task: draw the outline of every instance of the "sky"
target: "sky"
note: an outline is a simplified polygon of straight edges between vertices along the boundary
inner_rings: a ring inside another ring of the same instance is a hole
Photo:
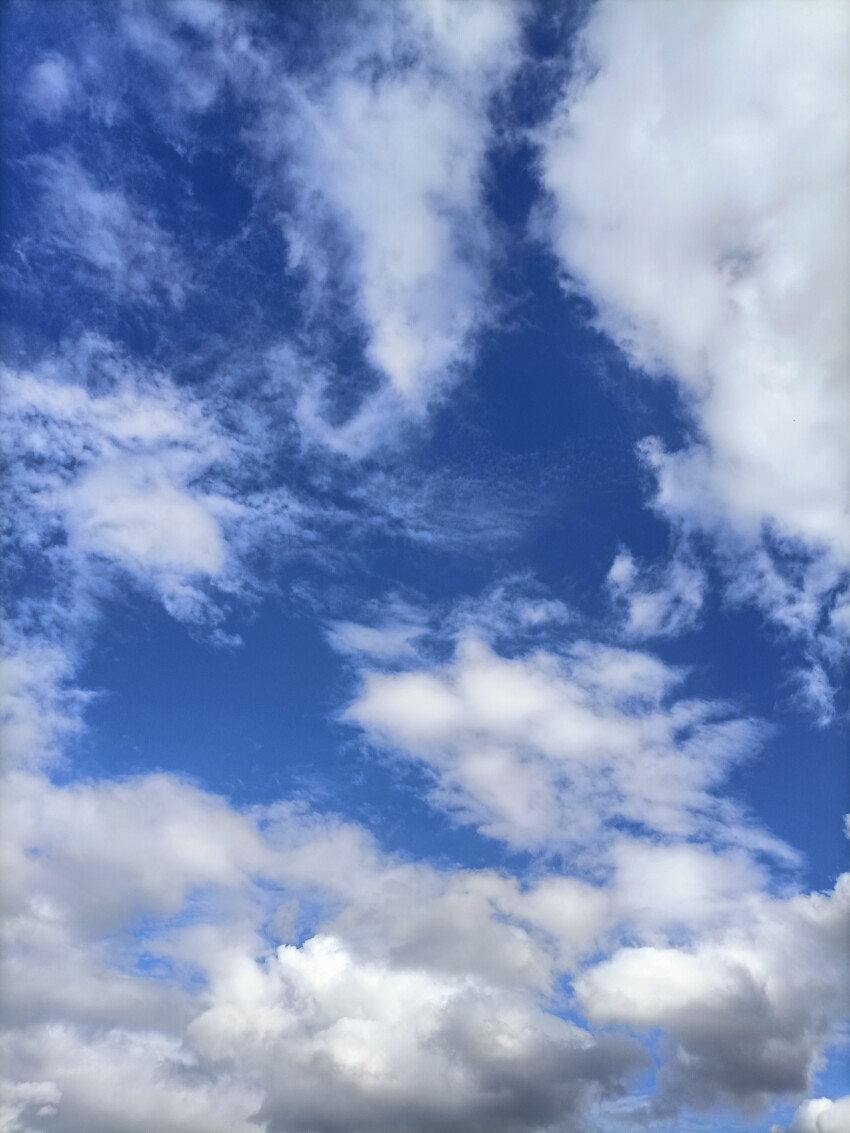
[[[291,0],[286,4],[208,0],[9,0],[3,5],[2,392],[4,591],[2,670],[3,1133],[845,1133],[850,1127],[850,772],[848,765],[850,597],[850,2],[842,0]]]

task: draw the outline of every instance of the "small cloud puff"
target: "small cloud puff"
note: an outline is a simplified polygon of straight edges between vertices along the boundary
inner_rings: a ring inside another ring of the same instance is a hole
[[[680,548],[666,565],[658,567],[639,566],[627,548],[619,551],[612,564],[606,579],[609,592],[617,607],[623,614],[623,628],[627,636],[638,639],[660,636],[673,636],[694,627],[702,607],[706,586],[705,574],[685,548]]]
[[[30,68],[24,80],[23,89],[23,97],[26,108],[33,117],[49,119],[57,118],[71,106],[77,92],[77,81],[74,68],[66,58],[58,54],[48,54]]]

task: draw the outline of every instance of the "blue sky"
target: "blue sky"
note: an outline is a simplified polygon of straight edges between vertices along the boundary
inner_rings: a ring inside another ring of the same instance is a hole
[[[437,0],[270,5],[194,0],[100,4],[15,0],[4,7],[3,424],[7,611],[3,651],[5,994],[3,1128],[12,1133],[248,1133],[618,1133],[633,1129],[842,1133],[850,1119],[848,1075],[847,668],[850,616],[850,353],[848,346],[850,8],[841,0],[597,0],[596,4]]]

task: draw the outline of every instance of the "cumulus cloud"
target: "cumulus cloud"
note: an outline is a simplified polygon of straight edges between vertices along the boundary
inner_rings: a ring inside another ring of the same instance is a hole
[[[5,453],[16,463],[10,480],[6,532],[10,552],[25,565],[36,554],[43,567],[53,567],[56,600],[67,603],[74,594],[74,615],[84,613],[86,586],[96,586],[97,571],[118,569],[161,599],[178,618],[203,621],[209,612],[208,589],[211,584],[232,592],[240,587],[232,546],[239,547],[238,525],[256,519],[248,491],[235,490],[227,476],[240,449],[240,438],[227,432],[190,392],[178,388],[164,375],[133,364],[113,346],[95,338],[84,338],[59,358],[47,358],[31,369],[3,371],[5,417],[2,431]]]
[[[518,847],[568,846],[589,848],[598,842],[610,822],[629,823],[648,831],[680,836],[708,830],[718,812],[713,792],[731,765],[751,754],[759,741],[761,727],[754,721],[730,716],[726,706],[670,697],[683,676],[648,654],[578,642],[562,656],[541,650],[528,656],[501,657],[478,635],[464,634],[450,663],[392,673],[366,672],[360,694],[346,712],[346,719],[361,726],[374,740],[403,757],[417,760],[433,773],[436,784],[433,798],[488,833]]]
[[[615,1095],[646,1058],[634,1044],[593,1034],[544,1009],[545,951],[518,927],[503,923],[485,894],[514,889],[496,875],[459,879],[382,859],[365,833],[282,806],[252,813],[234,811],[225,801],[166,775],[60,787],[35,774],[17,774],[5,780],[4,873],[14,881],[4,889],[6,1003],[2,1044],[19,1116],[26,1112],[26,1129],[126,1129],[152,1122],[165,1129],[219,1128],[316,1129],[463,1129],[478,1125],[507,1130],[533,1129],[576,1113],[595,1100]],[[304,896],[312,909],[324,891],[325,929],[309,924],[292,942],[279,942],[287,923],[274,910]],[[390,899],[402,917],[381,922],[390,934],[366,928]],[[495,947],[490,967],[479,963],[479,947],[489,937]],[[340,878],[340,845],[347,844],[348,877]],[[478,888],[485,900],[465,902]]]
[[[527,870],[461,868],[387,854],[365,828],[289,800],[245,808],[175,775],[89,780],[49,774],[82,726],[88,694],[74,687],[75,651],[57,644],[115,579],[129,580],[185,621],[218,624],[210,606],[249,587],[251,550],[291,523],[280,484],[294,391],[304,433],[350,456],[364,453],[437,405],[474,357],[478,333],[493,316],[488,276],[498,246],[486,208],[486,160],[495,137],[493,105],[520,61],[524,5],[436,0],[357,5],[300,59],[288,59],[263,37],[261,10],[204,0],[122,4],[106,42],[167,79],[150,100],[171,142],[229,95],[240,105],[253,172],[287,233],[291,269],[303,283],[305,359],[287,389],[236,365],[206,385],[181,386],[92,336],[4,374],[4,443],[11,465],[6,523],[15,570],[29,573],[48,611],[20,602],[2,664],[3,794],[4,1084],[0,1123],[8,1132],[341,1133],[519,1133],[613,1127],[620,1096],[658,1049],[657,1102],[643,1117],[728,1103],[751,1113],[778,1095],[804,1096],[847,1007],[847,878],[826,895],[795,892],[792,851],[747,821],[719,789],[730,768],[756,751],[765,729],[730,706],[686,696],[686,674],[639,650],[555,638],[577,615],[519,575],[437,617],[396,599],[326,623],[328,639],[364,677],[346,718],[398,758],[417,760],[434,778],[433,802],[528,856]],[[849,633],[848,603],[835,595],[842,554],[834,497],[803,514],[835,463],[835,414],[820,413],[836,320],[787,266],[804,244],[779,152],[770,101],[752,77],[758,122],[730,140],[721,104],[710,181],[687,216],[664,199],[644,234],[624,190],[623,244],[603,245],[604,275],[594,274],[605,231],[606,160],[645,206],[649,176],[629,148],[609,145],[645,101],[637,73],[615,83],[619,116],[592,109],[635,47],[659,64],[661,116],[679,148],[693,131],[692,54],[748,42],[750,16],[697,4],[663,7],[599,4],[585,37],[593,68],[569,94],[545,148],[557,240],[574,160],[581,169],[582,115],[609,130],[607,148],[593,151],[586,241],[557,243],[572,275],[596,297],[606,326],[644,367],[677,374],[701,432],[681,454],[645,447],[658,469],[659,505],[684,526],[736,531],[723,553],[753,566],[738,596],[758,599],[795,633],[830,618],[812,657],[806,696],[828,698],[826,667]],[[191,282],[174,240],[125,188],[66,151],[37,161],[51,245],[71,257],[86,279],[149,311],[152,298],[179,308]],[[441,548],[502,540],[520,527],[513,486],[478,490],[477,471],[419,482],[383,465],[347,476],[324,454],[321,503],[347,492],[349,526],[396,531]],[[623,550],[607,580],[630,639],[680,632],[698,615],[704,581],[683,549],[665,567],[642,566]],[[727,436],[729,400],[747,414],[770,386],[765,418],[790,448],[823,426],[823,467],[771,512],[789,478],[741,428]],[[54,120],[71,106],[84,76],[72,54],[35,59],[23,93],[30,115]],[[737,211],[735,162],[751,144],[764,172],[758,247],[713,217],[719,196]],[[806,319],[818,328],[811,389],[801,388],[796,346],[776,371],[802,409],[794,426],[770,367]],[[797,1111],[793,1133],[837,1133],[847,1100],[814,1099]],[[828,72],[809,81],[804,61],[817,33],[799,27],[802,109],[784,109],[814,123]],[[721,346],[679,297],[712,297]],[[732,504],[723,460],[763,478]],[[804,268],[830,266],[819,228]],[[647,298],[632,295],[629,270],[638,259]],[[811,167],[820,170],[835,138],[820,140]],[[315,328],[331,313],[338,321],[331,344]],[[337,330],[356,344],[340,366]],[[710,214],[707,235],[679,238]],[[779,557],[795,538],[809,556]],[[308,451],[297,482],[311,481]],[[670,166],[662,137],[655,164]],[[654,138],[652,114],[637,132]]]
[[[845,995],[847,888],[843,880],[833,895],[766,896],[760,867],[739,850],[719,855],[706,846],[620,842],[607,881],[594,883],[557,872],[523,882],[492,870],[439,870],[383,855],[365,830],[284,802],[247,811],[171,775],[60,785],[29,771],[5,776],[3,833],[5,974],[4,1067],[13,1084],[6,1106],[22,1130],[136,1129],[152,1122],[165,1129],[382,1130],[581,1128],[603,1114],[647,1058],[636,1044],[606,1031],[608,1022],[665,1032],[661,1104],[727,1102],[755,1106],[774,1094],[804,1090],[823,1045],[835,1037]],[[593,1029],[576,1024],[556,984],[569,973]]]
[[[671,1104],[706,1108],[724,1102],[756,1108],[775,1094],[798,1094],[809,1087],[825,1043],[837,1039],[850,1004],[850,984],[847,980],[850,931],[850,887],[844,875],[832,895],[814,894],[782,900],[750,899],[746,916],[719,934],[709,934],[694,947],[686,949],[648,947],[624,948],[577,978],[576,991],[590,1018],[599,1022],[621,1022],[644,1029],[663,1027],[668,1050],[659,1084],[658,1108]]]
[[[840,1133],[850,1120],[850,1095],[833,1101],[827,1098],[810,1099],[802,1104],[797,1111],[787,1133]],[[778,1126],[774,1126],[771,1133],[784,1133]]]
[[[754,557],[795,595],[813,588],[812,570],[818,575],[819,598],[796,628],[812,639],[819,634],[850,563],[850,464],[846,439],[850,426],[846,300],[850,284],[850,117],[843,93],[850,81],[850,14],[843,2],[788,0],[721,5],[699,0],[678,4],[606,0],[594,6],[579,42],[573,75],[541,138],[540,173],[551,204],[546,230],[568,281],[593,299],[599,324],[617,341],[637,368],[675,380],[694,427],[691,441],[678,451],[668,451],[658,439],[647,440],[642,451],[656,478],[655,506],[679,525],[714,532],[739,593],[785,624],[786,604],[755,580]]]
[[[154,774],[119,780],[52,782],[32,758],[6,770],[3,786],[4,1066],[10,1081],[4,1117],[12,1130],[131,1130],[151,1125],[181,1133],[196,1129],[427,1130],[583,1128],[604,1118],[634,1073],[649,1065],[641,1046],[609,1031],[609,1023],[666,1034],[659,1105],[728,1101],[754,1107],[773,1094],[805,1089],[824,1045],[835,1039],[845,996],[847,879],[830,895],[772,896],[766,867],[749,849],[615,834],[592,879],[544,868],[524,880],[495,870],[437,868],[384,854],[365,829],[287,801],[246,809],[172,775]],[[583,650],[571,659],[572,675],[542,667],[562,700],[571,687],[601,689],[615,721],[625,702],[662,697],[671,675],[640,657]],[[530,737],[545,731],[535,704],[553,702],[545,687],[532,696],[539,658],[499,677],[486,726],[516,743],[512,705],[519,704]],[[10,715],[29,721],[68,680],[55,661],[49,672],[29,667],[41,683],[18,681]],[[43,719],[40,736],[23,729],[26,750],[41,742],[47,755],[79,721],[84,702],[80,695]],[[485,714],[473,695],[476,675],[465,674],[470,725],[484,729]],[[590,1026],[577,1024],[563,977],[571,977]]]

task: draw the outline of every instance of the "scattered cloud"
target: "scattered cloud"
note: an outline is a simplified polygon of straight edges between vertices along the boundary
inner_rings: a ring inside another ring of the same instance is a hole
[[[507,562],[488,561],[483,594],[458,565],[471,549],[503,552],[560,498],[539,452],[526,463],[473,441],[464,463],[399,450],[474,366],[481,337],[500,317],[493,272],[504,249],[491,205],[490,160],[531,87],[516,88],[540,13],[520,0],[364,0],[325,20],[325,8],[304,5],[291,43],[265,8],[206,0],[133,1],[109,10],[92,3],[64,42],[14,63],[24,145],[16,169],[37,202],[6,270],[49,295],[47,260],[78,290],[62,332],[22,327],[2,379],[7,501],[3,521],[13,593],[0,666],[4,987],[2,1128],[10,1133],[198,1133],[432,1133],[569,1131],[678,1125],[713,1107],[760,1118],[779,1097],[800,1105],[787,1133],[839,1133],[850,1103],[814,1096],[826,1051],[847,1040],[849,877],[822,893],[800,887],[802,859],[723,791],[732,770],[757,753],[770,731],[733,705],[687,693],[694,675],[637,646],[697,626],[709,578],[694,549],[713,539],[731,601],[754,604],[804,645],[795,694],[825,723],[841,713],[834,681],[850,640],[845,292],[848,288],[846,12],[837,2],[602,0],[589,9],[570,80],[538,137],[547,204],[538,218],[572,288],[593,299],[599,323],[637,367],[677,388],[691,431],[675,450],[650,437],[639,448],[676,541],[666,562],[642,563],[623,545],[606,575],[624,649],[594,641],[580,612]],[[96,621],[114,594],[144,594],[216,643],[237,642],[224,628],[232,605],[286,587],[302,595],[358,686],[341,717],[374,747],[425,772],[435,821],[456,820],[489,868],[451,861],[438,834],[424,857],[389,852],[363,824],[287,796],[243,806],[175,773],[82,779],[71,757],[93,694],[76,686]],[[198,313],[215,287],[187,261],[191,238],[138,174],[147,160],[197,209],[203,193],[245,188],[250,216],[232,206],[234,271],[224,286],[263,306],[246,265],[264,234],[263,283],[288,310],[268,335],[209,327]],[[452,561],[429,601],[415,588],[425,571],[391,577],[400,539],[431,567]],[[312,581],[291,580],[280,567],[298,549],[319,564]],[[95,296],[122,346],[95,332],[81,296]],[[170,153],[168,162],[126,140],[138,125]],[[340,563],[367,562],[350,585],[325,586]],[[136,317],[162,347],[140,348]],[[69,123],[61,148],[38,149]],[[198,328],[222,347],[192,346]]]
[[[286,801],[246,810],[177,777],[160,774],[62,785],[27,769],[5,773],[3,845],[7,1001],[0,1044],[14,1089],[6,1095],[8,1111],[23,1130],[132,1129],[156,1120],[158,1129],[372,1129],[461,1130],[480,1125],[515,1133],[550,1127],[578,1128],[601,1119],[648,1060],[640,1045],[611,1031],[610,1023],[641,1031],[664,1028],[659,1107],[726,1101],[744,1108],[762,1106],[768,1095],[803,1091],[843,1012],[847,899],[846,878],[832,894],[771,896],[764,867],[747,850],[619,836],[596,881],[547,869],[522,880],[494,870],[441,869],[383,854],[365,829]],[[575,982],[577,1005],[561,987],[566,975]],[[623,673],[608,684],[621,690],[634,682]],[[574,1021],[576,1004],[592,1023]]]
[[[757,603],[768,616],[788,627],[787,603],[754,577],[770,570],[795,599],[817,586],[818,599],[794,627],[819,651],[822,623],[850,569],[850,463],[846,438],[850,425],[850,343],[844,303],[850,284],[850,116],[842,93],[850,81],[848,9],[839,2],[717,5],[706,0],[633,4],[607,0],[595,5],[579,39],[572,76],[550,121],[539,133],[541,178],[551,205],[544,226],[570,286],[594,300],[598,322],[640,370],[676,381],[693,429],[690,442],[673,452],[655,437],[641,448],[656,481],[655,508],[685,530],[700,529],[715,535],[736,595]]]
[[[409,695],[415,673],[381,674],[386,685],[354,708],[367,723],[383,703],[382,728],[424,759],[440,754],[443,781],[461,785],[476,820],[518,845],[528,845],[527,826],[513,804],[540,768],[550,784],[558,819],[545,827],[545,851],[612,824],[597,857],[543,862],[525,878],[490,869],[439,868],[384,853],[364,828],[288,800],[245,809],[178,777],[157,773],[112,780],[52,782],[43,771],[81,724],[86,695],[69,689],[73,665],[52,650],[21,649],[4,683],[4,717],[18,758],[5,764],[2,851],[6,987],[4,1063],[15,1086],[7,1095],[7,1120],[22,1130],[135,1128],[156,1119],[158,1129],[372,1129],[461,1130],[479,1125],[516,1132],[601,1122],[649,1056],[616,1028],[664,1032],[656,1110],[726,1102],[754,1112],[776,1094],[804,1092],[844,1013],[848,890],[843,877],[832,894],[800,894],[786,879],[777,890],[762,841],[715,843],[694,826],[711,784],[753,739],[749,722],[719,721],[716,708],[668,698],[682,677],[646,654],[577,644],[561,656],[498,657],[480,641],[461,640],[456,657],[439,671],[421,671],[417,697]],[[482,755],[508,770],[485,781],[468,771]],[[661,760],[666,794],[638,784]],[[571,775],[578,804],[561,787]]]
[[[164,297],[175,306],[181,306],[190,282],[189,270],[172,236],[162,229],[149,209],[132,201],[121,186],[98,184],[69,150],[35,159],[37,178],[41,188],[43,229],[40,242],[72,255],[83,273],[86,284],[133,302],[148,303]]]
[[[328,630],[328,638],[332,646],[341,653],[372,656],[377,659],[391,660],[416,657],[416,652],[413,643],[425,631],[423,626],[412,624],[392,624],[377,626],[371,626],[351,622],[342,621],[331,623]]]
[[[64,358],[46,359],[32,370],[4,371],[4,449],[16,468],[10,483],[7,531],[11,548],[26,564],[33,555],[53,567],[57,598],[63,602],[100,563],[116,567],[159,596],[177,615],[193,620],[192,609],[204,607],[203,583],[226,580],[227,556],[224,526],[240,512],[240,505],[205,486],[213,470],[233,458],[233,446],[190,394],[179,390],[164,376],[135,365],[109,343],[88,337],[66,351]]]
[[[673,636],[694,627],[702,607],[706,585],[705,573],[685,548],[679,548],[664,567],[639,566],[627,548],[619,551],[607,575],[607,586],[615,605],[623,616],[623,628],[627,636],[638,639],[660,636]]]
[[[361,691],[344,715],[382,746],[429,769],[436,781],[432,799],[483,830],[517,848],[570,848],[587,852],[610,836],[611,825],[626,824],[668,836],[688,836],[712,830],[718,803],[713,793],[731,766],[754,753],[764,732],[757,721],[732,716],[727,705],[670,697],[684,675],[646,653],[575,642],[559,654],[543,650],[514,657],[497,654],[479,634],[462,633],[451,662],[396,672],[365,671]]]

